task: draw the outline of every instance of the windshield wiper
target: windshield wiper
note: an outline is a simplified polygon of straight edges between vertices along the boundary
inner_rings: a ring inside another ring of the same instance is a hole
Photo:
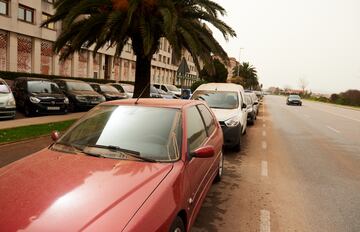
[[[80,148],[76,146],[69,143],[61,142],[56,142],[51,146],[53,147],[55,145],[61,145],[66,146],[71,148],[73,152],[78,153],[78,152],[82,152],[84,151]]]
[[[150,158],[142,157],[140,154],[140,152],[126,149],[121,148],[117,146],[107,145],[109,146],[101,145],[91,145],[86,147],[87,148],[92,148],[92,147],[96,148],[100,148],[125,154],[134,158],[142,160],[148,162],[158,162],[155,160]],[[99,154],[90,153],[82,151],[85,153],[96,157],[111,158],[117,158],[115,157],[110,157]]]

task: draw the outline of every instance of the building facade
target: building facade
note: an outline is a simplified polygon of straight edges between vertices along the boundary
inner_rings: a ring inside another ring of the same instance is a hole
[[[85,49],[80,52],[76,53],[70,58],[63,62],[59,62],[59,56],[53,53],[52,48],[54,42],[60,33],[61,27],[60,23],[52,23],[44,27],[40,27],[42,22],[54,14],[53,0],[0,0],[0,71],[7,71],[18,72],[39,73],[49,75],[58,75],[66,77],[81,77],[105,79],[109,79],[119,81],[135,81],[136,57],[132,49],[131,40],[126,44],[119,58],[114,57],[115,48],[105,48],[101,49],[94,55],[92,49]],[[158,52],[153,56],[151,71],[151,79],[153,83],[182,84],[177,75],[178,64],[174,62],[172,51],[171,47],[167,40],[162,38]],[[188,52],[184,50],[183,54],[189,65],[190,71],[183,83],[186,86],[190,86],[199,76],[192,58]]]

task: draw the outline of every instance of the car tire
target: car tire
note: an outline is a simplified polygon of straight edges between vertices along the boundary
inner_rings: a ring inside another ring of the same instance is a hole
[[[185,232],[185,227],[182,219],[181,219],[178,215],[173,222],[170,228],[169,232]]]
[[[32,115],[31,109],[30,109],[28,105],[25,105],[24,108],[24,113],[26,117],[31,117]]]
[[[223,173],[223,166],[224,160],[223,151],[221,151],[221,153],[219,165],[217,174],[214,180],[215,183],[217,183],[221,181]]]
[[[76,111],[76,109],[75,104],[71,101],[70,100],[68,107],[68,112],[71,112],[72,113]]]
[[[233,149],[235,152],[239,152],[241,149],[241,144],[242,130],[240,132],[239,140],[235,146],[234,145]]]

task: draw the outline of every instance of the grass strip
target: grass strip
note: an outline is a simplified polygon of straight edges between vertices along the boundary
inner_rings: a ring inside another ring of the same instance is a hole
[[[37,137],[50,134],[51,132],[55,130],[59,131],[63,131],[65,130],[73,124],[76,120],[68,120],[66,121],[56,122],[44,124],[39,124],[19,127],[0,130],[0,144],[5,143],[14,142]]]

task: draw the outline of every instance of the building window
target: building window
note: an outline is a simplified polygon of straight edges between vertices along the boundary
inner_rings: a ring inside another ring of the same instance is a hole
[[[30,73],[32,70],[32,39],[33,38],[19,35],[17,37],[18,42],[17,45],[17,71]]]
[[[0,0],[0,15],[8,15],[9,11],[9,1],[7,0]]]
[[[30,23],[34,23],[34,12],[35,10],[31,8],[21,5],[19,5],[18,12],[18,19],[22,21],[24,21]]]
[[[0,70],[2,71],[6,71],[7,69],[7,56],[8,38],[8,34],[5,32],[0,30]]]
[[[46,21],[51,18],[51,15],[44,13],[42,13],[42,20],[43,22]],[[47,23],[49,24],[44,25],[44,27],[50,29],[55,30],[55,23],[53,22],[51,23]]]
[[[53,44],[51,42],[45,41],[41,41],[41,73],[47,75],[52,74],[52,70],[53,56],[54,55],[52,49]]]

